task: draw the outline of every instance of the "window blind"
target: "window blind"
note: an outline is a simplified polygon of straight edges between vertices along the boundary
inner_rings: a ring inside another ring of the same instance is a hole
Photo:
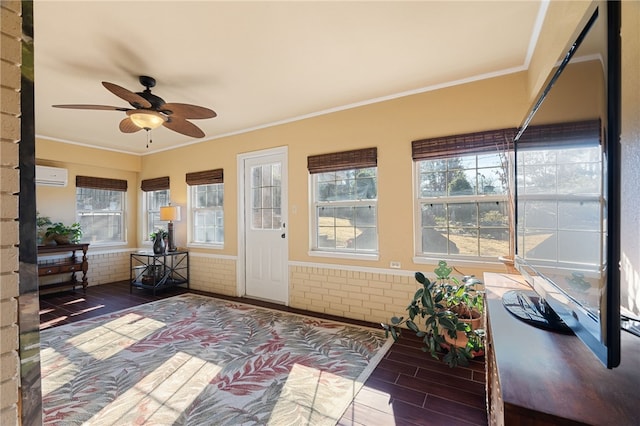
[[[186,183],[189,185],[199,185],[212,184],[223,183],[223,169],[215,169],[209,170],[196,172],[186,173]]]
[[[157,178],[142,180],[141,183],[141,187],[142,191],[151,191],[166,190],[170,189],[170,180],[169,176],[164,176],[166,177],[161,177]]]
[[[370,148],[309,156],[308,159],[308,169],[311,174],[360,168],[377,167],[377,148]]]
[[[468,154],[473,154],[486,152],[507,151],[513,148],[513,140],[516,134],[516,128],[501,129],[447,136],[417,140],[412,142],[412,156],[413,160],[418,160],[453,157]]]
[[[95,177],[85,176],[76,176],[76,187],[80,187],[87,188],[105,190],[111,190],[125,192],[127,191],[127,180],[116,179]]]

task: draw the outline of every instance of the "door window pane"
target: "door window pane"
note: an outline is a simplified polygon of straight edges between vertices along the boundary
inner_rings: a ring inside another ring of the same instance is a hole
[[[278,163],[258,166],[251,168],[251,199],[252,203],[251,210],[251,221],[253,229],[280,229],[282,224],[281,203],[281,165]]]

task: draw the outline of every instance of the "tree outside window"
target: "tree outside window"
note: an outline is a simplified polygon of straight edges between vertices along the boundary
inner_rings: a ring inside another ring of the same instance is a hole
[[[469,155],[446,158],[417,161],[417,198],[419,209],[419,254],[437,256],[460,256],[472,258],[498,257],[509,253],[510,236],[509,232],[507,167],[504,156],[497,152],[487,154]]]
[[[378,249],[377,226],[377,167],[354,169],[314,174],[315,222],[316,222],[315,233],[314,249],[326,251],[337,251],[359,253],[377,253]]]

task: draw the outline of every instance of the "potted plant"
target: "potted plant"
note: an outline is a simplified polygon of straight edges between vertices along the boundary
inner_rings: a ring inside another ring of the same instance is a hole
[[[47,227],[44,240],[45,244],[55,241],[56,244],[60,245],[73,244],[77,244],[82,236],[82,230],[80,224],[76,222],[69,226],[65,225],[61,222],[56,222]]]
[[[482,285],[481,281],[472,276],[466,276],[459,280],[451,275],[452,269],[445,261],[440,261],[435,271],[436,279],[431,281],[418,271],[415,275],[416,281],[421,284],[407,308],[408,318],[393,316],[388,324],[382,324],[388,337],[389,333],[397,342],[403,325],[421,338],[424,344],[423,350],[438,360],[442,354],[442,360],[451,367],[468,364],[468,360],[483,353],[483,345],[484,331],[481,327],[484,307],[483,300],[483,293],[478,287]]]

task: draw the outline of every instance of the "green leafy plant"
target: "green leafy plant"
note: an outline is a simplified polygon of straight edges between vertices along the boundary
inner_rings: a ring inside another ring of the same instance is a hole
[[[37,210],[36,215],[36,227],[40,229],[40,228],[44,228],[49,226],[53,224],[49,216],[42,216]]]
[[[80,223],[76,222],[69,226],[65,225],[61,222],[56,222],[47,227],[45,234],[45,240],[54,241],[59,245],[70,244],[75,244],[79,242],[83,234]]]
[[[468,360],[484,350],[484,331],[480,327],[484,307],[483,293],[479,288],[483,282],[472,276],[466,276],[459,280],[451,275],[452,269],[445,261],[440,261],[435,271],[436,279],[430,280],[420,272],[415,273],[415,280],[421,284],[407,308],[408,318],[393,316],[388,323],[381,324],[387,336],[390,335],[397,341],[404,327],[414,332],[424,343],[423,350],[430,353],[432,357],[443,360],[448,366],[468,365]],[[478,323],[477,327],[471,327],[474,321]]]
[[[155,241],[156,237],[159,236],[163,239],[168,238],[168,232],[165,230],[160,228],[160,229],[157,230],[149,234],[149,237],[150,241]]]
[[[36,236],[38,245],[42,244],[45,238],[46,229],[53,224],[49,216],[43,216],[36,210]]]

